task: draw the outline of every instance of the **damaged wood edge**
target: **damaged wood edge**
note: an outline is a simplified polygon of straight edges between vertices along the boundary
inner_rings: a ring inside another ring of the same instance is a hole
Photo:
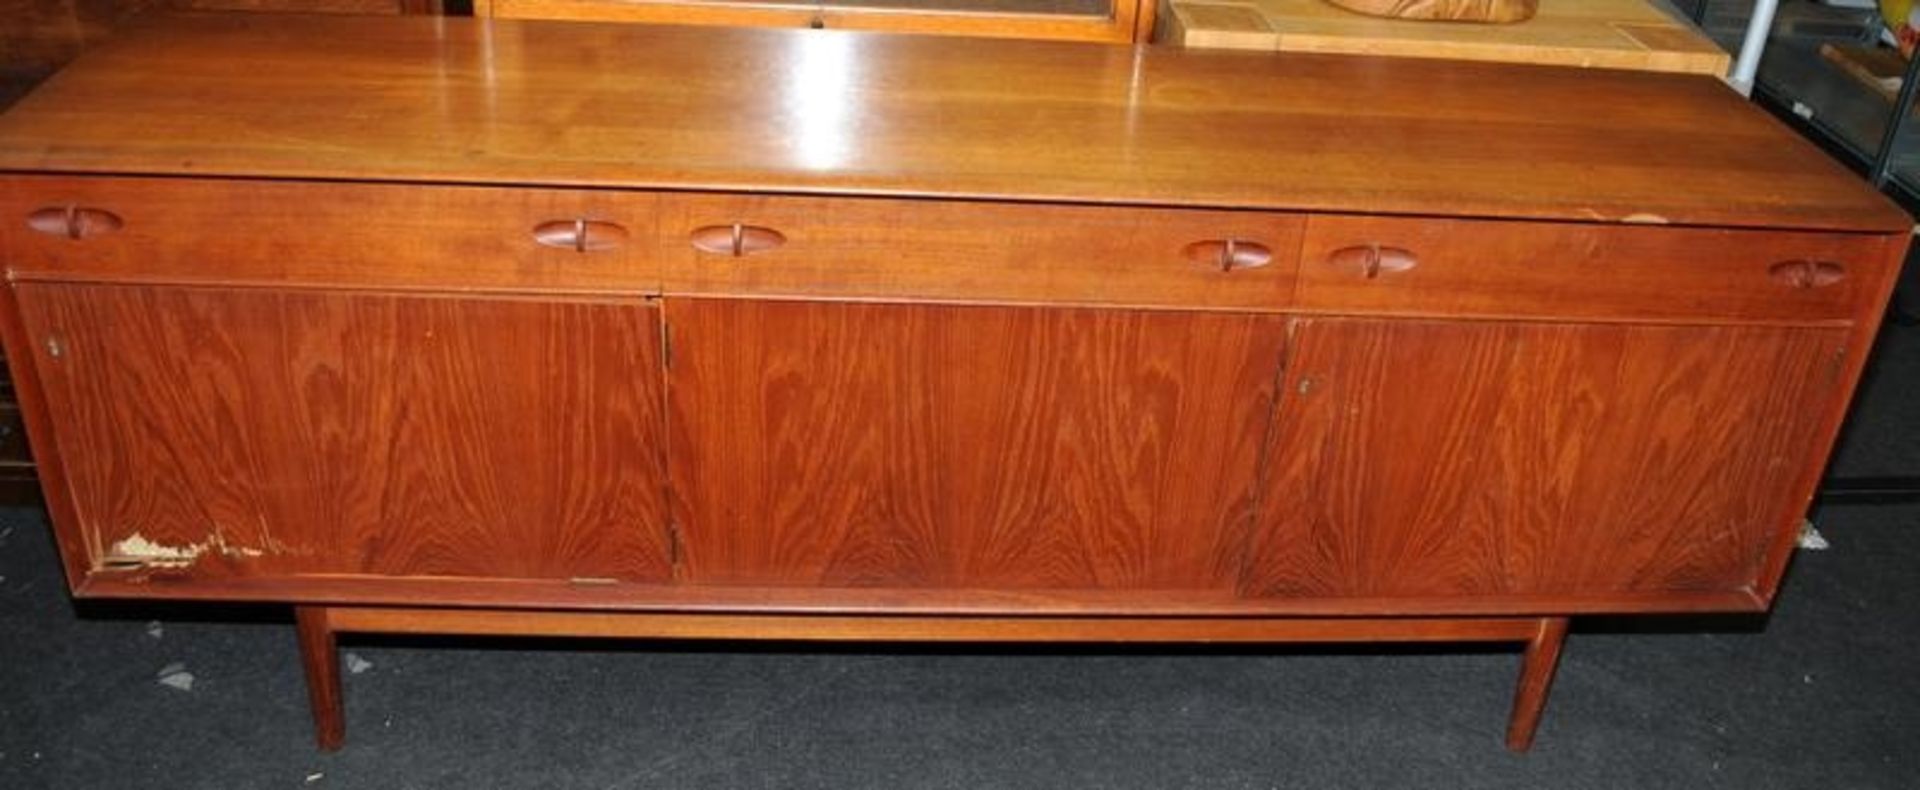
[[[250,559],[265,556],[264,549],[230,544],[222,532],[216,531],[204,541],[177,545],[170,545],[151,540],[139,532],[117,541],[100,556],[95,565],[98,571],[121,571],[163,569],[185,569],[193,566],[204,556],[213,555],[228,559]]]

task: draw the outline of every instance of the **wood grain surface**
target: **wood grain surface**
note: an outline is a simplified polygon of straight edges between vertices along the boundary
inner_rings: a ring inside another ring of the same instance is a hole
[[[1747,327],[1662,327],[1304,319],[1294,335],[1245,589],[1255,595],[1341,597],[1731,591],[1753,588],[1774,537],[1799,522],[1805,502],[1795,487],[1829,420],[1824,405],[1841,393],[1846,329]]]
[[[1369,15],[1402,19],[1438,21],[1456,21],[1490,23],[1515,23],[1531,18],[1538,10],[1538,0],[1325,0],[1339,7]]]
[[[1073,642],[1118,643],[1191,642],[1236,643],[1419,641],[1478,642],[1527,641],[1540,630],[1536,620],[1511,618],[1431,619],[1327,618],[1320,619],[1076,618],[1050,617],[849,617],[826,615],[713,615],[341,607],[325,609],[329,627],[341,632],[684,639],[779,639],[805,641],[889,640],[995,642]]]
[[[757,2],[746,0],[687,2],[683,0],[475,0],[476,15],[501,19],[540,19],[613,22],[759,26],[953,35],[976,37],[1062,40],[1113,43],[1145,42],[1151,37],[1156,0],[1063,0],[1059,2],[1021,2],[1017,0],[979,0],[844,2],[805,3],[788,0]]]
[[[78,589],[93,567],[89,544],[69,493],[66,475],[53,435],[53,422],[46,390],[34,365],[21,361],[34,359],[32,350],[42,341],[29,335],[17,304],[17,288],[10,284],[0,288],[0,338],[4,338],[7,379],[24,424],[35,465],[35,474],[59,553],[66,581],[70,589]]]
[[[1278,317],[1124,311],[791,303],[669,298],[666,308],[675,346],[669,386],[676,521],[683,533],[683,579],[696,584],[1021,588],[1225,588],[1234,584],[1285,325]]]
[[[668,577],[657,310],[640,301],[570,302],[338,293],[22,283],[16,288],[45,387],[73,501],[96,569],[200,577],[329,574],[662,580]]]
[[[115,281],[532,292],[613,291],[636,295],[658,292],[660,277],[653,194],[640,192],[223,180],[15,176],[0,179],[0,249],[7,250],[5,268],[15,280]],[[72,206],[109,211],[124,223],[120,229],[76,242],[61,235],[36,232],[20,221],[34,211]],[[610,221],[629,229],[631,237],[617,247],[584,251],[540,245],[534,231],[538,224],[579,220]]]
[[[345,716],[336,633],[330,622],[330,610],[324,607],[300,606],[295,608],[296,629],[300,654],[309,695],[309,705],[314,721],[316,744],[323,751],[336,751],[343,745],[345,736]]]
[[[585,579],[523,579],[335,574],[264,576],[207,575],[195,576],[106,569],[82,578],[76,586],[77,598],[136,598],[189,601],[239,601],[356,606],[438,606],[564,611],[956,616],[1233,617],[1465,617],[1645,613],[1762,612],[1767,601],[1752,590],[1642,593],[1389,596],[1346,598],[1246,597],[1234,589],[1179,589],[848,587],[639,583]]]
[[[1557,668],[1569,626],[1569,618],[1557,617],[1539,621],[1524,653],[1522,669],[1518,682],[1506,739],[1508,748],[1523,753],[1531,748]]]
[[[1262,212],[1147,210],[1117,211],[1085,206],[1019,205],[944,201],[666,194],[660,197],[660,231],[667,294],[1090,304],[1199,308],[1279,309],[1291,299],[1302,221],[1300,216]],[[687,240],[695,229],[736,223],[778,230],[786,240],[776,248],[736,257],[699,251]],[[1262,265],[1225,269],[1215,257],[1189,253],[1192,245],[1229,240],[1263,249],[1272,257]]]
[[[1707,322],[1847,322],[1863,312],[1889,274],[1880,238],[1849,235],[1652,227],[1605,227],[1582,224],[1317,216],[1309,221],[1295,296],[1296,309],[1309,312],[1446,316],[1528,317]],[[1338,251],[1374,246],[1406,250],[1414,264],[1400,271],[1368,273],[1337,259]],[[1816,284],[1789,277],[1791,267],[1811,264],[1837,266],[1838,278]]]
[[[129,21],[144,13],[160,11],[230,11],[367,14],[439,13],[439,0],[11,0],[0,8],[0,110],[10,106],[16,98],[91,46],[104,40]]]
[[[1906,232],[1912,220],[1823,153],[1713,79],[1672,75],[1395,59],[1200,51],[821,31],[434,19],[229,15],[164,20],[100,46],[0,117],[0,170],[326,178],[951,197],[1614,222],[1652,214],[1673,223]]]

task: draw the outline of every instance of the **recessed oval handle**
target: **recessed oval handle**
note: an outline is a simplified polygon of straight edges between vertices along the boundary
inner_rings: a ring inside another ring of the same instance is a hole
[[[1340,248],[1329,255],[1328,262],[1339,268],[1359,274],[1368,279],[1375,279],[1382,275],[1403,272],[1413,269],[1418,265],[1418,258],[1412,251],[1402,248],[1371,244]]]
[[[535,226],[533,235],[536,242],[545,246],[572,250],[582,253],[616,248],[624,244],[629,236],[628,231],[618,223],[578,218],[545,222]]]
[[[766,227],[735,223],[728,225],[716,225],[697,228],[690,235],[691,245],[704,252],[738,257],[774,249],[784,244],[787,238],[779,231]]]
[[[1182,254],[1189,261],[1225,272],[1264,266],[1272,262],[1272,253],[1270,248],[1260,243],[1235,239],[1219,239],[1194,242],[1184,247]]]
[[[112,212],[102,209],[72,205],[42,208],[28,215],[27,224],[33,230],[50,235],[61,236],[71,240],[81,240],[108,234],[120,230],[124,225],[123,219]]]
[[[1777,282],[1791,287],[1802,288],[1812,288],[1829,286],[1844,280],[1846,276],[1846,269],[1842,264],[1826,261],[1802,260],[1777,262],[1768,268],[1769,277]]]

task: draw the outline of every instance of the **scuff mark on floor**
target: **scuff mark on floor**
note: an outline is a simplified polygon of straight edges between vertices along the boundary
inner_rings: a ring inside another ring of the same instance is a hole
[[[1801,549],[1813,551],[1827,550],[1831,547],[1830,543],[1810,520],[1803,520],[1798,537],[1797,545]]]
[[[187,671],[184,662],[174,662],[162,667],[157,674],[157,683],[184,692],[191,692],[195,679],[191,672]]]

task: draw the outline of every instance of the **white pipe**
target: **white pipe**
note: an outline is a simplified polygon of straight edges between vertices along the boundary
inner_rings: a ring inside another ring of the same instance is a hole
[[[1765,51],[1778,7],[1778,0],[1756,0],[1754,8],[1741,47],[1728,80],[1729,84],[1743,96],[1750,96],[1754,87],[1761,58]]]

